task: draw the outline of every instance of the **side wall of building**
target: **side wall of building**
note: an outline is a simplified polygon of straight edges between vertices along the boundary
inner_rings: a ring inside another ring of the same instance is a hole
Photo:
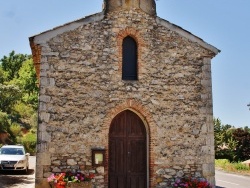
[[[39,121],[37,162],[36,187],[45,187],[46,179],[50,174],[70,170],[79,170],[96,173],[95,184],[99,187],[107,187],[108,175],[108,164],[107,155],[105,166],[97,169],[91,167],[91,148],[105,148],[108,154],[108,141],[109,125],[116,114],[125,109],[131,109],[138,113],[144,120],[148,127],[149,141],[148,145],[149,159],[149,187],[166,187],[177,177],[188,175],[207,178],[210,182],[214,184],[214,154],[212,108],[211,69],[211,64],[210,60],[214,54],[156,22],[155,17],[150,16],[139,10],[124,10],[108,14],[103,20],[83,25],[74,30],[60,34],[48,41],[41,42],[40,96],[39,101]],[[122,39],[128,35],[137,40],[138,48],[138,67],[139,81],[123,81],[121,77],[122,53]]]

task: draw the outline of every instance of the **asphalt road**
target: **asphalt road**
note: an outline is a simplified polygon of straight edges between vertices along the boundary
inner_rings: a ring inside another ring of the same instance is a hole
[[[231,174],[216,170],[215,174],[216,182],[216,187],[219,188],[250,188],[250,176],[243,176],[241,175]]]
[[[36,157],[34,156],[30,156],[29,161],[29,170],[27,174],[25,174],[22,172],[18,171],[14,172],[8,171],[3,172],[2,170],[0,173],[0,188],[34,188],[35,186],[35,165]]]

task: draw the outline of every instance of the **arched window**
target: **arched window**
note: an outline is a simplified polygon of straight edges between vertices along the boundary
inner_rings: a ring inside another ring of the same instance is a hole
[[[122,57],[123,55],[122,62],[122,79],[125,80],[138,80],[137,69],[137,63],[138,65],[137,56],[137,44],[136,42],[132,37],[128,36],[123,39]]]

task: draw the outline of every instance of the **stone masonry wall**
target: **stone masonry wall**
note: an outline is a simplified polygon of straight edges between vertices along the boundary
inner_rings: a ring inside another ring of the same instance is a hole
[[[96,173],[95,182],[96,187],[107,187],[108,175],[108,137],[109,125],[116,114],[125,109],[134,110],[144,118],[148,127],[149,144],[148,148],[149,154],[149,187],[167,187],[178,177],[189,175],[206,178],[214,184],[214,165],[211,79],[210,60],[214,54],[174,32],[158,24],[154,18],[139,10],[123,10],[108,14],[103,20],[84,25],[74,30],[58,35],[47,42],[41,43],[41,54],[39,120],[38,148],[37,159],[36,185],[45,187],[47,177],[53,172],[59,172],[69,170],[79,170]],[[121,76],[121,40],[127,35],[132,36],[138,42],[139,81],[122,81]],[[92,168],[91,163],[91,148],[106,148],[106,162],[104,167]]]

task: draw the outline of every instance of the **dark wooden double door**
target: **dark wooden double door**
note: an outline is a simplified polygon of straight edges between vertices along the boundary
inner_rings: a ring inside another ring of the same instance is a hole
[[[146,188],[147,186],[147,143],[145,126],[140,117],[133,112],[129,110],[125,110],[117,115],[113,120],[111,124],[109,135],[109,188]]]

